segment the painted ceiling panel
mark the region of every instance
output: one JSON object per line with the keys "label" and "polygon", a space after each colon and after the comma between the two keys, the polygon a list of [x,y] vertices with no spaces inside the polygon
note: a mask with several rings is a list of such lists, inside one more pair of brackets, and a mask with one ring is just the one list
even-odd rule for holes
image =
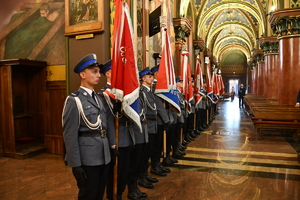
{"label": "painted ceiling panel", "polygon": [[243,29],[239,28],[241,27],[233,26],[229,26],[225,28],[221,31],[216,40],[217,40],[217,41],[226,36],[228,36],[228,34],[232,34],[239,35],[245,38],[250,40],[250,39]]}
{"label": "painted ceiling panel", "polygon": [[218,3],[222,2],[222,0],[208,0],[207,2],[206,0],[204,11],[208,10],[210,7]]}
{"label": "painted ceiling panel", "polygon": [[227,45],[232,45],[233,46],[237,44],[242,46],[247,47],[247,44],[241,40],[233,38],[231,39],[229,39],[223,42],[221,46],[220,45],[221,48]]}
{"label": "painted ceiling panel", "polygon": [[222,12],[217,18],[212,27],[212,30],[216,27],[226,22],[236,22],[243,23],[250,27],[251,26],[250,23],[243,13],[242,13],[237,9],[229,9],[231,8],[222,11]]}
{"label": "painted ceiling panel", "polygon": [[210,24],[215,16],[216,14],[217,13],[213,14],[208,18],[208,19],[205,24],[206,26],[206,30]]}

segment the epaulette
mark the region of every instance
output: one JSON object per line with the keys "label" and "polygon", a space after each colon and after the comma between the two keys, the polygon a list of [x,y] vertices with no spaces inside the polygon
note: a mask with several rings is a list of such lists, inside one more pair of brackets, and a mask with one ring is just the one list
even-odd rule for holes
{"label": "epaulette", "polygon": [[78,96],[80,92],[78,91],[71,93],[70,96],[77,97]]}

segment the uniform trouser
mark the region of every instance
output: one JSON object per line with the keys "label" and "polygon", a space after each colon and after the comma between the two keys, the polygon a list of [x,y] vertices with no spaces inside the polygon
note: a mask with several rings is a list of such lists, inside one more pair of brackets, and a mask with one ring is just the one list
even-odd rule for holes
{"label": "uniform trouser", "polygon": [[171,150],[172,146],[173,139],[175,134],[175,128],[176,124],[171,124],[166,132],[166,154],[169,155],[170,155]]}
{"label": "uniform trouser", "polygon": [[[214,115],[215,112],[216,114],[217,108],[217,104],[212,104],[212,114]],[[212,116],[212,117],[213,117],[213,116]]]}
{"label": "uniform trouser", "polygon": [[146,143],[141,143],[143,144],[136,144],[131,152],[130,161],[129,174],[128,172],[127,184],[130,185],[135,183],[138,179],[141,172],[141,166],[142,164],[141,159],[144,154]]}
{"label": "uniform trouser", "polygon": [[[117,166],[118,171],[118,175],[117,180],[118,178],[117,189],[117,194],[121,196],[124,191],[127,183],[128,174],[129,172],[130,158],[131,150],[131,146],[127,146],[129,147],[119,147],[118,150],[119,154],[118,159],[118,168]],[[110,164],[109,173],[109,178],[107,186],[107,197],[108,199],[112,199],[113,195],[113,180],[114,174],[113,169],[114,171],[114,166],[111,162]]]}
{"label": "uniform trouser", "polygon": [[193,131],[195,127],[194,126],[194,121],[195,113],[192,113],[188,114],[188,120],[187,118],[188,123],[187,121],[188,125],[188,132],[192,132]]}
{"label": "uniform trouser", "polygon": [[185,140],[188,135],[189,131],[188,126],[189,122],[188,119],[190,118],[186,117],[185,116],[183,127],[183,136]]}
{"label": "uniform trouser", "polygon": [[180,143],[180,138],[181,130],[183,126],[183,123],[179,123],[175,124],[175,129],[173,138],[172,145],[173,153],[177,150],[178,146],[179,141]]}
{"label": "uniform trouser", "polygon": [[142,160],[141,173],[145,174],[148,173],[148,166],[149,168],[148,162],[152,152],[154,143],[156,142],[156,135],[158,134],[153,134],[149,133],[149,139],[147,144],[146,142],[144,154],[141,159]]}
{"label": "uniform trouser", "polygon": [[186,131],[187,129],[187,119],[188,118],[184,117],[184,123],[182,124],[183,134],[183,136]]}
{"label": "uniform trouser", "polygon": [[196,115],[197,113],[197,125],[196,125],[198,129],[201,129],[206,122],[206,110],[204,109],[198,109]]}
{"label": "uniform trouser", "polygon": [[164,126],[162,125],[158,125],[157,133],[155,139],[155,141],[153,145],[153,149],[151,155],[151,166],[152,168],[156,167],[159,162],[160,162],[160,158],[162,154],[163,146],[163,142]]}
{"label": "uniform trouser", "polygon": [[87,181],[85,185],[83,186],[77,184],[79,191],[78,196],[78,200],[98,200],[103,198],[105,188],[108,176],[109,166],[109,165],[89,166],[85,166],[83,165],[82,167],[85,172],[87,177]]}

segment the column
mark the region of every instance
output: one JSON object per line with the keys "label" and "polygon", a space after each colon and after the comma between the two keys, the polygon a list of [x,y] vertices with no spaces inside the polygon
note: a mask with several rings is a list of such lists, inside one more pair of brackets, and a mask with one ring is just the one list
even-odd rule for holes
{"label": "column", "polygon": [[265,89],[267,88],[266,83],[267,85],[267,78],[265,76],[267,69],[265,68],[265,64],[264,60],[263,51],[262,49],[255,49],[253,52],[254,58],[255,56],[255,60],[257,63],[258,69],[257,78],[257,82],[256,86],[257,90],[257,94],[265,97]]}
{"label": "column", "polygon": [[278,89],[279,83],[279,73],[278,75],[279,69],[279,55],[278,46],[279,44],[276,36],[269,36],[267,37],[262,37],[259,39],[260,45],[263,50],[265,58],[265,63],[268,73],[266,76],[268,76],[267,87],[269,88],[265,94],[266,94],[266,98],[273,99],[278,99],[278,95],[279,87]]}
{"label": "column", "polygon": [[275,11],[271,13],[269,21],[271,25],[272,31],[277,35],[279,42],[279,69],[278,100],[279,104],[294,105],[296,100],[297,93],[300,88],[299,82],[300,72],[300,31],[299,27],[300,15],[300,8],[291,8],[287,9],[283,9]]}
{"label": "column", "polygon": [[252,92],[253,94],[257,94],[257,78],[258,80],[257,76],[258,70],[257,66],[253,68],[253,80],[252,81],[253,85]]}

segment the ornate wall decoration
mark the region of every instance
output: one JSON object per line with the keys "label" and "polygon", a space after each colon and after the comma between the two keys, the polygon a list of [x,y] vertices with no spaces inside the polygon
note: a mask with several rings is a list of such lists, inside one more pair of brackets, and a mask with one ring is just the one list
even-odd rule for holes
{"label": "ornate wall decoration", "polygon": [[300,7],[300,1],[298,0],[290,0],[290,7],[293,8]]}
{"label": "ornate wall decoration", "polygon": [[186,42],[186,39],[184,38],[189,37],[190,33],[190,29],[184,25],[177,25],[179,26],[174,26],[175,33],[175,37],[177,42]]}
{"label": "ornate wall decoration", "polygon": [[143,29],[142,24],[143,20],[142,9],[142,2],[143,1],[139,0],[137,2],[137,9],[136,7],[137,17],[136,21],[137,25],[137,36],[136,34],[137,40],[137,60],[138,70],[141,70],[143,67],[143,48],[142,33]]}

